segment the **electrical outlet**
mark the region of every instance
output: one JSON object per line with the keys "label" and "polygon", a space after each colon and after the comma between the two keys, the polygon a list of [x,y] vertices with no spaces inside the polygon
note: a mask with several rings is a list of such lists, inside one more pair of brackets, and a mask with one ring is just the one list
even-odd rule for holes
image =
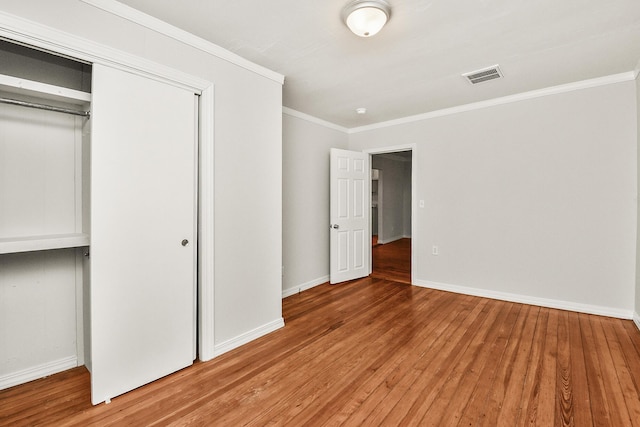
{"label": "electrical outlet", "polygon": [[436,255],[435,256],[439,255],[439,250],[438,246],[434,245],[433,247],[432,245],[432,255]]}

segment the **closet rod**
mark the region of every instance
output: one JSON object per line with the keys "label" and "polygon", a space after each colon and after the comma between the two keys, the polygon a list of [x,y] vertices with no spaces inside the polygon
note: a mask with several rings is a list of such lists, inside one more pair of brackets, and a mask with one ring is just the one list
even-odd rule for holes
{"label": "closet rod", "polygon": [[0,98],[0,103],[2,103],[21,106],[40,109],[57,112],[75,115],[86,117],[90,117],[90,111],[82,111],[53,106],[42,104],[27,102],[13,99],[5,98]]}

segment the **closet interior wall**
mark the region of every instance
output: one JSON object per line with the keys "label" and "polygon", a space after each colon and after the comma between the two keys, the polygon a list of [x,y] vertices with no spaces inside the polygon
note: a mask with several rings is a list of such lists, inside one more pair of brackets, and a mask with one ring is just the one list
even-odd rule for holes
{"label": "closet interior wall", "polygon": [[[89,118],[62,113],[0,103],[0,389],[84,364],[87,344],[85,337],[85,309],[87,282],[89,227],[88,220],[89,192]],[[92,66],[0,40],[0,97],[79,110],[89,110]],[[48,93],[22,89],[22,81],[44,83]],[[78,94],[68,98],[67,93]]]}

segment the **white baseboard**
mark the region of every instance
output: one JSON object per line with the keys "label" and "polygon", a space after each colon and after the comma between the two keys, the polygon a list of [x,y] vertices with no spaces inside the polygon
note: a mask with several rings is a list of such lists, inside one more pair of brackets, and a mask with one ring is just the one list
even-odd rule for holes
{"label": "white baseboard", "polygon": [[637,313],[639,312],[635,312],[634,311],[633,320],[638,329],[640,330],[640,314]]}
{"label": "white baseboard", "polygon": [[69,357],[53,361],[2,376],[0,378],[0,390],[1,390],[41,378],[61,372],[78,366],[77,357],[75,356],[71,356]]}
{"label": "white baseboard", "polygon": [[282,292],[282,297],[283,299],[289,296],[296,294],[314,287],[329,281],[329,276],[327,275],[307,282],[296,286],[285,289]]}
{"label": "white baseboard", "polygon": [[234,349],[250,342],[265,335],[283,327],[284,327],[284,318],[280,318],[228,340],[214,346],[214,353],[213,357],[219,356]]}
{"label": "white baseboard", "polygon": [[402,235],[398,235],[387,239],[381,240],[379,238],[378,243],[381,244],[387,244],[401,239],[405,237]]}
{"label": "white baseboard", "polygon": [[630,319],[634,318],[633,311],[609,307],[578,303],[566,301],[542,298],[502,292],[434,282],[421,280],[414,280],[413,284],[418,286],[463,294],[519,303],[583,313],[626,319]]}

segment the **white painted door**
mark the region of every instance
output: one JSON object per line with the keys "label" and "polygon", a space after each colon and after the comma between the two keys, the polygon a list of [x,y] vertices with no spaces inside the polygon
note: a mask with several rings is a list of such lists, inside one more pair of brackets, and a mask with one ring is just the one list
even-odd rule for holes
{"label": "white painted door", "polygon": [[98,404],[192,364],[195,332],[194,317],[196,240],[196,110],[193,92],[109,67],[94,65],[92,78],[91,157],[91,246],[90,306],[92,403]]}
{"label": "white painted door", "polygon": [[330,280],[332,284],[367,276],[370,272],[370,255],[371,245],[370,222],[370,187],[369,154],[336,149],[331,149],[330,184]]}

